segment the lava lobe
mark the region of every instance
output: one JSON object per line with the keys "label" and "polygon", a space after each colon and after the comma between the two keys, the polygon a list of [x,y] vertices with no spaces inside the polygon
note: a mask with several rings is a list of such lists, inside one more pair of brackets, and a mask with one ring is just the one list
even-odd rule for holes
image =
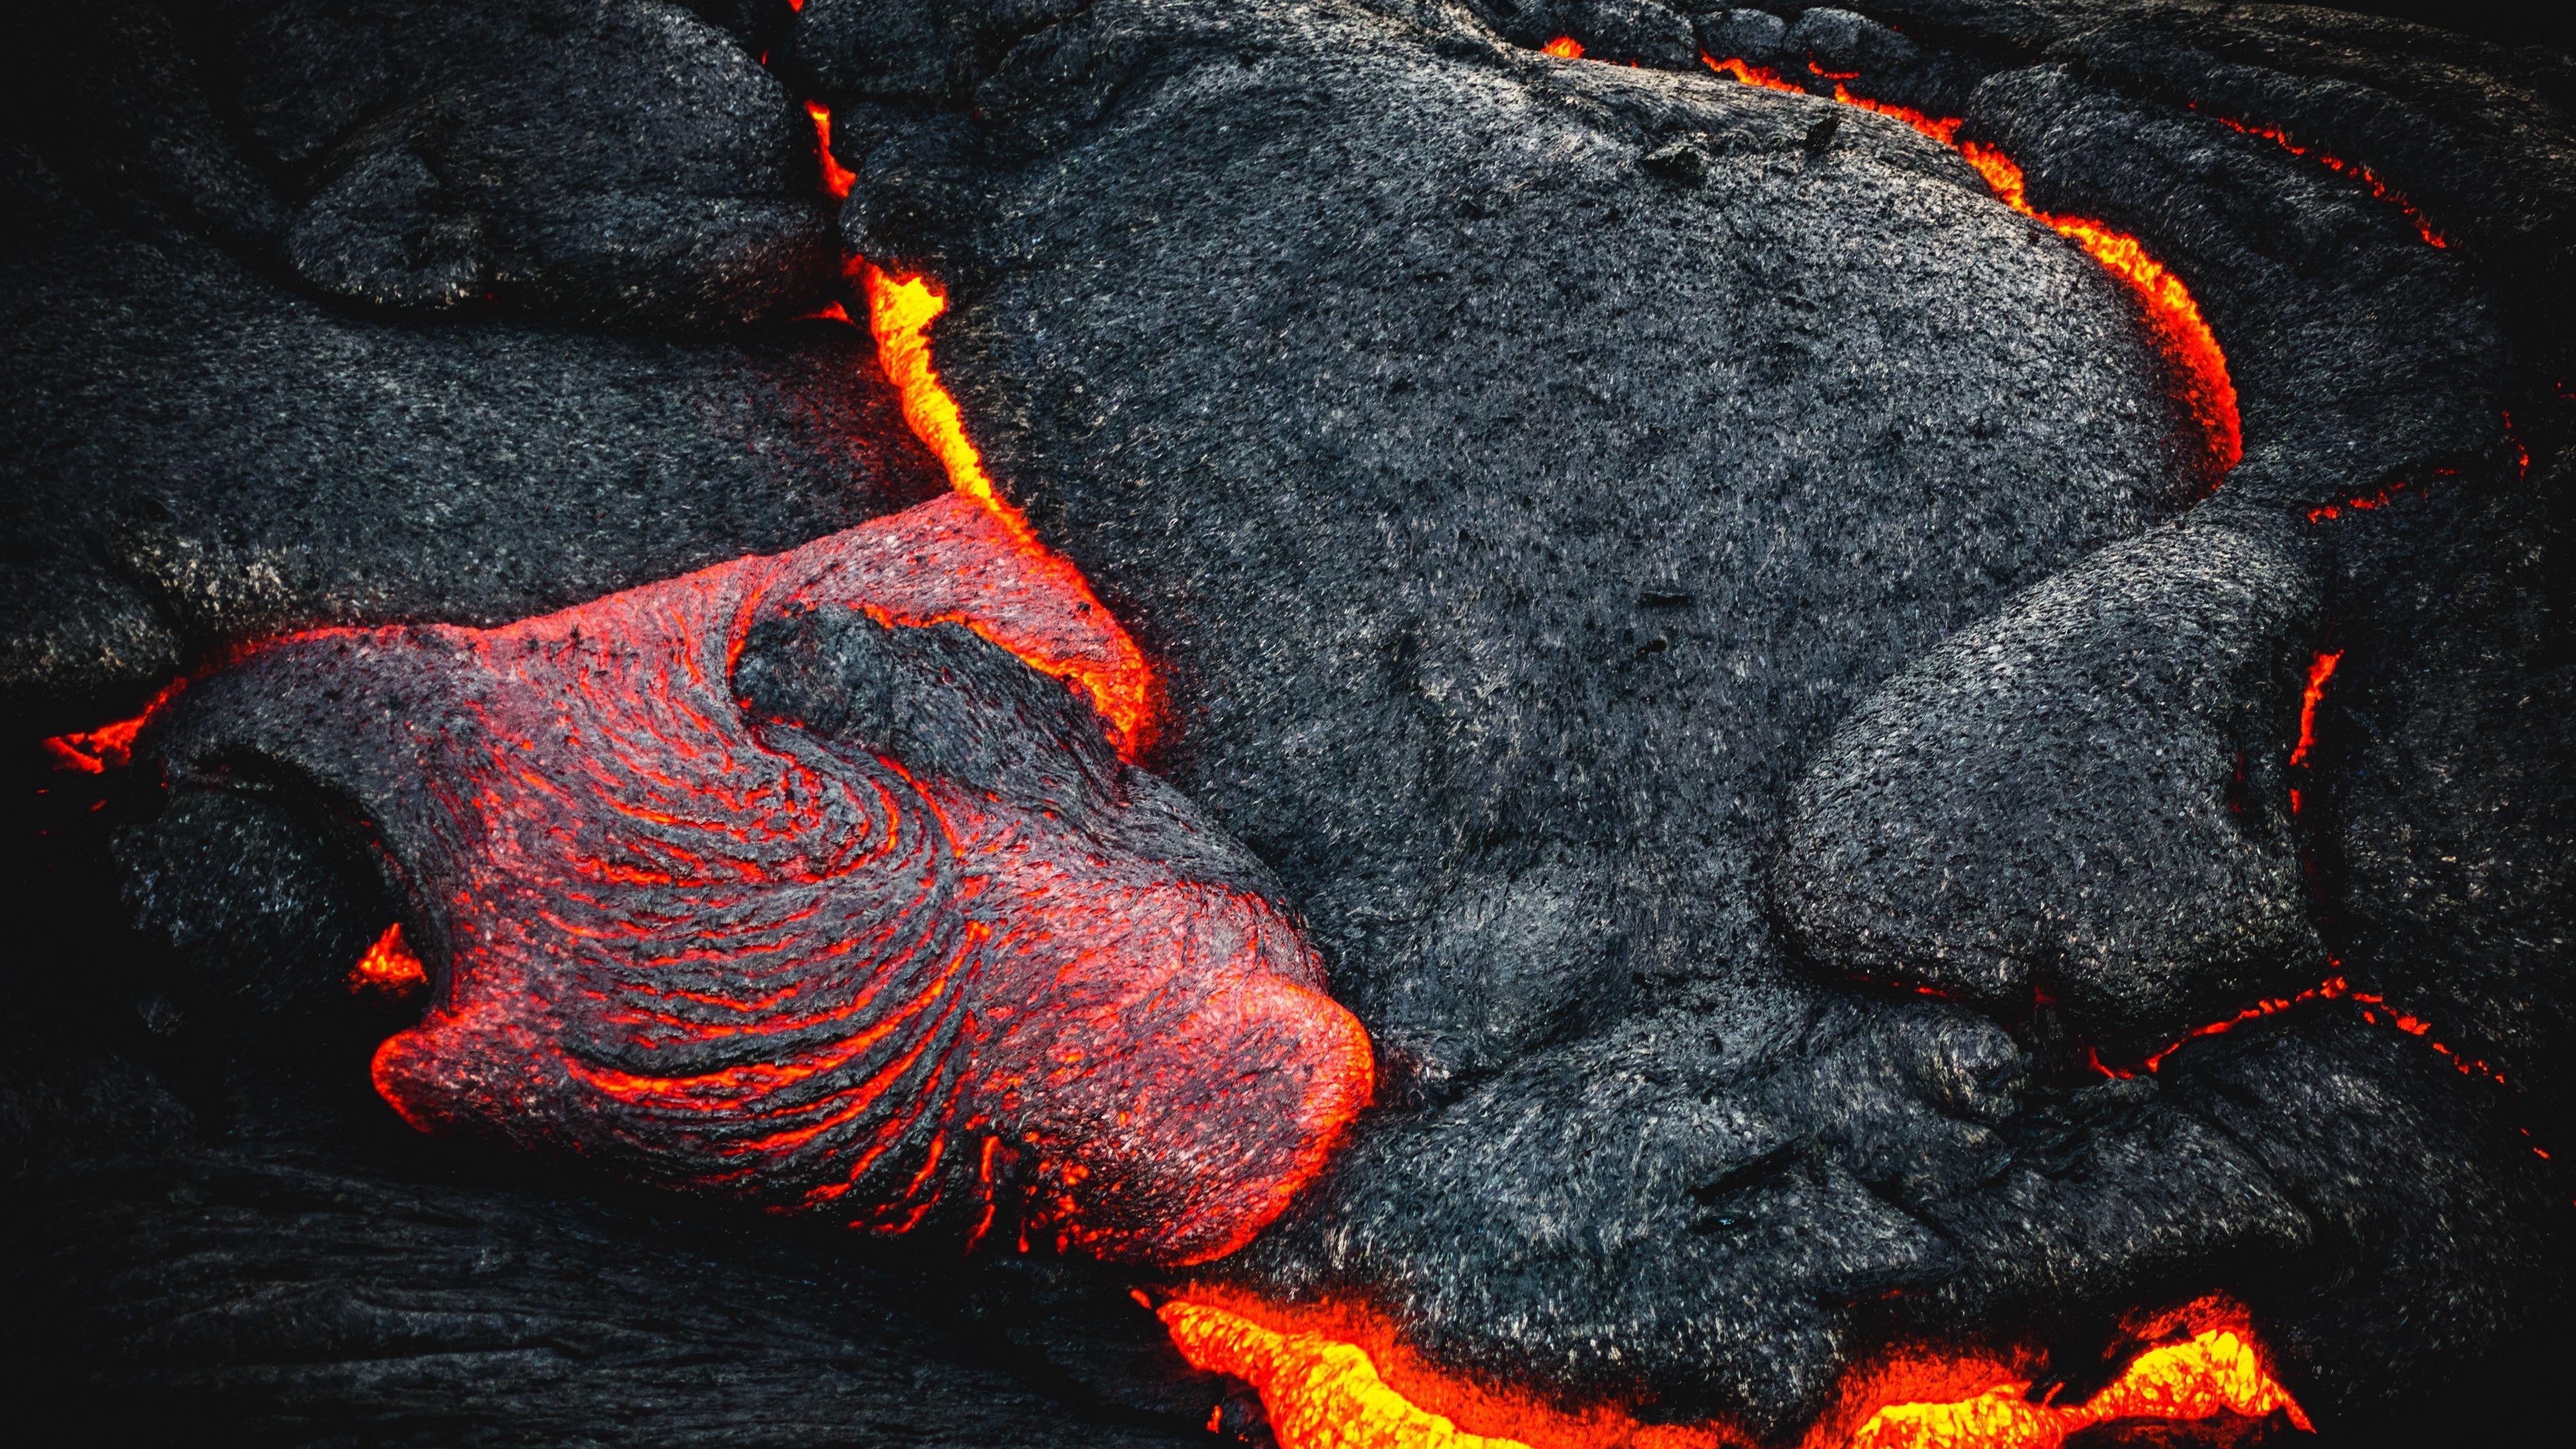
{"label": "lava lobe", "polygon": [[890,1232],[1005,1233],[1111,1258],[1186,1263],[1232,1251],[1305,1184],[1372,1087],[1371,1049],[1357,1022],[1322,993],[1321,969],[1252,859],[1165,785],[1120,760],[1084,698],[1011,656],[1110,657],[1126,642],[1104,612],[1025,563],[992,513],[954,495],[775,556],[755,556],[502,628],[398,627],[296,634],[188,691],[145,735],[179,786],[318,782],[375,831],[435,984],[427,1016],[376,1054],[376,1086],[411,1124],[575,1155],[637,1176]]}

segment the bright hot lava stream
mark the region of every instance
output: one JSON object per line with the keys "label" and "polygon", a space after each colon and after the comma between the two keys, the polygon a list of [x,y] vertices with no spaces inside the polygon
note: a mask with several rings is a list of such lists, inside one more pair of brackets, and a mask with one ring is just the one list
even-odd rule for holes
{"label": "bright hot lava stream", "polygon": [[[1182,1356],[1199,1369],[1242,1378],[1257,1390],[1281,1449],[1717,1449],[1755,1442],[1725,1425],[1644,1424],[1616,1408],[1564,1411],[1516,1390],[1491,1388],[1429,1367],[1403,1346],[1382,1316],[1338,1304],[1286,1307],[1215,1296],[1166,1300],[1155,1311]],[[1849,1377],[1841,1401],[1804,1435],[1800,1449],[2054,1449],[2079,1429],[2116,1422],[2185,1423],[2225,1417],[2259,1420],[2278,1413],[2299,1430],[2312,1428],[2304,1412],[2270,1372],[2241,1307],[2214,1296],[2158,1318],[2137,1335],[2146,1345],[2112,1382],[2077,1406],[2029,1398],[2033,1380],[2014,1360],[1954,1355],[1901,1355]]]}

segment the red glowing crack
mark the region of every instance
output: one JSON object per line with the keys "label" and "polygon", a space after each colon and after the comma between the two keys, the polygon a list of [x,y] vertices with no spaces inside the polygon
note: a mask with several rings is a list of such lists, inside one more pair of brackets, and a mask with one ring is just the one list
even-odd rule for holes
{"label": "red glowing crack", "polygon": [[[2039,222],[2074,242],[2136,294],[2176,371],[2181,400],[2204,435],[2211,471],[2222,476],[2241,460],[2243,449],[2237,397],[2223,353],[2183,280],[2150,255],[2138,239],[2093,219],[2040,212],[2029,203],[2022,169],[1993,147],[1957,139],[1964,120],[1939,117],[1858,96],[1836,78],[1818,69],[1818,77],[1835,79],[1835,101],[1897,119],[1960,154],[2007,207]],[[1702,57],[1712,69],[1752,86],[1804,95],[1805,89],[1743,59]]]}
{"label": "red glowing crack", "polygon": [[2360,180],[2375,198],[2398,209],[2411,223],[2425,242],[2435,248],[2447,248],[2447,242],[2418,208],[2402,194],[2389,186],[2366,165],[2347,160],[2318,148],[2300,143],[2278,128],[2248,123],[2234,118],[2217,115],[2216,120],[2240,133],[2271,141],[2293,155],[2311,160],[2333,172]]}

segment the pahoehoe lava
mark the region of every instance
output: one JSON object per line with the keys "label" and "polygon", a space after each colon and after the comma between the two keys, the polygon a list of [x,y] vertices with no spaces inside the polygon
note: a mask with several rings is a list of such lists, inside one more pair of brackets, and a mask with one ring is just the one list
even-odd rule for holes
{"label": "pahoehoe lava", "polygon": [[2551,1411],[2569,1282],[2571,661],[2561,587],[2576,394],[2576,61],[2489,23],[2485,40],[2338,10],[2171,0],[1922,0],[1762,9],[1656,0],[122,0],[8,22],[0,711],[20,737],[5,1064],[10,1386],[29,1413],[104,1442],[1362,1444],[1659,1449],[2486,1440]]}

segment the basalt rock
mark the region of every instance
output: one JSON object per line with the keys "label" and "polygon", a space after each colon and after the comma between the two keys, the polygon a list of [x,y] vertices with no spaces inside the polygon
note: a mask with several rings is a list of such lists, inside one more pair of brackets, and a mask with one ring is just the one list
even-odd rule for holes
{"label": "basalt rock", "polygon": [[494,624],[744,553],[777,549],[916,501],[938,485],[937,466],[905,432],[865,339],[839,323],[792,323],[756,341],[663,341],[502,322],[467,328],[413,328],[357,317],[292,293],[203,238],[148,243],[105,223],[28,147],[10,150],[6,383],[14,403],[0,440],[14,486],[0,577],[8,622],[0,640],[0,710],[23,735],[84,728],[130,713],[177,668],[264,633],[318,623],[412,619]]}
{"label": "basalt rock", "polygon": [[[271,23],[277,61],[178,19],[80,72],[83,96],[165,84],[203,97],[243,166],[136,162],[190,154],[184,128],[24,135],[12,466],[38,481],[11,544],[27,602],[11,645],[27,729],[93,724],[195,663],[139,746],[164,783],[95,778],[143,940],[105,908],[79,977],[21,967],[31,1019],[78,1024],[8,1056],[22,1295],[61,1331],[13,1347],[43,1394],[140,1430],[212,1416],[270,1441],[400,1435],[564,1443],[916,1434],[934,1443],[1265,1432],[1247,1389],[1193,1376],[1125,1289],[1366,1304],[1431,1372],[1786,1444],[1904,1344],[1999,1354],[2074,1403],[2152,1344],[2158,1313],[2222,1291],[2328,1436],[2478,1437],[2545,1393],[2567,1278],[2564,223],[2575,205],[2564,61],[2389,23],[2292,8],[1985,0],[1782,7],[1096,1],[713,7],[771,47],[783,93],[677,10],[629,6],[529,39],[524,74],[633,88],[639,56],[686,58],[723,121],[653,113],[757,177],[784,237],[816,178],[791,175],[770,121],[796,96],[829,107],[848,251],[934,269],[938,368],[1007,495],[1154,664],[1163,710],[1147,756],[1125,761],[1047,653],[857,590],[791,600],[744,581],[899,530],[933,483],[859,338],[835,323],[667,343],[572,329],[703,328],[793,309],[721,265],[750,251],[715,212],[650,233],[670,291],[622,292],[557,230],[530,230],[562,284],[418,321],[516,206],[550,207],[596,183],[644,216],[696,184],[621,190],[627,173],[569,145],[559,164],[390,117],[517,120],[594,139],[505,67],[402,71],[417,16],[361,46]],[[1248,951],[1322,1023],[1318,982],[1367,1028],[1377,1105],[1265,1234],[1231,1256],[1142,1278],[1078,1261],[1091,1251],[1167,1263],[1232,1245],[1266,1212],[1186,1241],[1169,1214],[1105,1207],[1282,1183],[1299,1148],[1298,1033],[1228,1037],[1138,1008],[1108,1060],[990,1093],[993,1119],[873,1117],[882,1170],[828,1127],[791,1142],[746,1097],[682,1104],[670,1084],[690,1075],[774,1093],[796,1054],[848,1044],[679,942],[796,915],[807,883],[581,875],[584,843],[750,858],[795,833],[704,787],[751,755],[954,822],[951,908],[905,914],[1032,953],[976,959],[991,1062],[1062,1026],[1034,981],[1113,957],[1188,997]],[[2174,272],[2224,348],[2245,461],[2218,478],[2158,322],[2047,216],[2134,236]],[[1178,1130],[1221,1171],[1088,1155],[1119,1098],[1178,1061],[1182,1098],[1221,1105],[1225,1052],[1157,1058],[1197,1029],[1242,1047],[1259,1130]],[[594,1171],[792,1206],[831,1181],[880,1223],[937,1189],[893,1257],[719,1216],[676,1232]],[[337,990],[349,944],[392,912],[425,944],[429,1014],[415,1025]],[[916,1126],[1045,1122],[1075,1151],[1010,1160],[998,1191]],[[2037,217],[1903,117],[1837,104],[1837,85],[1962,122],[1953,138],[2016,162]],[[1126,924],[1051,938],[1041,898],[1014,891],[1056,868],[1070,896],[1136,887]],[[554,1153],[551,1169],[412,1134],[382,1109],[365,1063],[387,1036],[387,1094],[419,1119]],[[1810,95],[1736,84],[1673,48],[1740,38]],[[585,930],[685,960],[694,998],[668,999]],[[1223,900],[1227,930],[1145,952],[1173,901]],[[2281,1427],[2224,1417],[2148,1431],[2187,1438]],[[876,1021],[828,961],[797,977]]]}
{"label": "basalt rock", "polygon": [[1946,642],[1856,710],[1808,767],[1776,873],[1781,919],[1818,965],[1932,991],[2129,1062],[2252,1000],[2297,993],[2330,973],[2310,909],[2283,764],[2296,749],[2321,600],[2308,542],[2264,513],[2210,506],[2179,526],[2106,548]]}

